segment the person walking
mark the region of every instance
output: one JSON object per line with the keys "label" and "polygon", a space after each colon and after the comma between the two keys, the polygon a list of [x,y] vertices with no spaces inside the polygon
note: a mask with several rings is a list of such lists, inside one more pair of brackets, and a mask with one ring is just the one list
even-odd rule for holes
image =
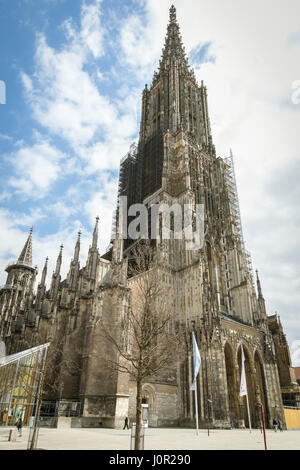
{"label": "person walking", "polygon": [[273,423],[274,431],[277,432],[278,426],[278,422],[276,418],[273,418]]}
{"label": "person walking", "polygon": [[282,431],[283,433],[283,430],[280,420],[278,420],[278,427],[281,433]]}
{"label": "person walking", "polygon": [[22,420],[20,417],[16,424],[16,426],[18,430],[19,437],[22,437],[22,427],[23,425]]}
{"label": "person walking", "polygon": [[128,417],[125,417],[124,425],[123,430],[127,428],[128,429],[129,429],[128,422]]}

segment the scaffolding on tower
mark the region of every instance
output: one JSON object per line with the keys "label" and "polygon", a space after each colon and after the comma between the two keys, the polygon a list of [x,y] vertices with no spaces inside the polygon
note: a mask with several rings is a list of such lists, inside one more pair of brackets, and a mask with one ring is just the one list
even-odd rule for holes
{"label": "scaffolding on tower", "polygon": [[238,236],[240,241],[242,253],[245,269],[249,273],[252,283],[254,282],[252,263],[250,252],[248,252],[245,248],[244,238],[243,233],[241,219],[240,208],[237,187],[234,165],[233,154],[230,148],[230,156],[224,159],[227,166],[226,171],[226,182],[228,190],[229,198],[232,211],[234,218]]}

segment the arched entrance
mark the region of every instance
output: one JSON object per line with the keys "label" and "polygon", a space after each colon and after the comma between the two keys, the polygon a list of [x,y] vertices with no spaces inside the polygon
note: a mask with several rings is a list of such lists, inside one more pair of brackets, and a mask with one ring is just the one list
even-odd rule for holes
{"label": "arched entrance", "polygon": [[239,405],[237,389],[236,371],[234,361],[233,351],[230,345],[226,343],[224,348],[225,364],[226,368],[227,390],[228,401],[229,411],[229,416],[230,422],[233,427],[238,427],[239,411]]}
{"label": "arched entrance", "polygon": [[[248,350],[243,344],[243,348],[245,359],[244,363],[246,379],[249,407],[251,426],[254,427],[257,425],[257,405],[255,395],[255,391],[252,372],[253,368],[253,364],[251,364],[250,355]],[[240,419],[244,421],[245,426],[249,428],[249,421],[248,417],[247,400],[245,395],[240,398]],[[238,383],[240,388],[241,373],[242,371],[242,359],[241,346],[239,346],[238,351],[238,356],[239,372]]]}
{"label": "arched entrance", "polygon": [[148,422],[148,426],[153,427],[157,427],[157,420],[158,420],[156,408],[155,391],[154,387],[153,386],[149,384],[145,384],[143,387],[142,392],[142,404],[144,405],[148,405],[147,410]]}

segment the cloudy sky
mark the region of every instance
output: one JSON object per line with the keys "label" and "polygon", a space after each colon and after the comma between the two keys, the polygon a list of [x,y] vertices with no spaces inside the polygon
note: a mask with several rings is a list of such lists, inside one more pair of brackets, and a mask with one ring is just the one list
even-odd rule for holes
{"label": "cloudy sky", "polygon": [[195,70],[198,81],[203,80],[207,87],[213,136],[218,156],[226,157],[233,150],[246,248],[251,252],[254,270],[258,268],[269,315],[278,311],[290,345],[294,365],[300,365],[300,213],[298,208],[300,194],[300,3],[296,0],[142,0],[0,0],[0,85],[6,86],[6,104],[0,104],[0,283],[5,283],[5,266],[19,255],[30,228],[34,226],[34,261],[41,272],[46,256],[50,256],[48,280],[51,275],[61,243],[65,245],[63,275],[67,270],[73,252],[78,230],[82,231],[81,264],[85,263],[96,215],[100,216],[100,251],[104,251],[110,239],[112,213],[115,207],[119,163],[131,144],[138,139],[141,93],[146,83],[150,84],[161,54],[168,21],[168,8],[174,3],[189,61]]}

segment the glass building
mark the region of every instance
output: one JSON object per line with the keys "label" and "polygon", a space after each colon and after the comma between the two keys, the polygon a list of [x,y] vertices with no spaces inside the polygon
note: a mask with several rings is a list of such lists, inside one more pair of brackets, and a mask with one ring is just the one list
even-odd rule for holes
{"label": "glass building", "polygon": [[0,426],[14,426],[17,420],[21,418],[24,426],[31,425],[36,411],[42,388],[47,352],[50,342],[42,345],[7,356],[0,357]]}

